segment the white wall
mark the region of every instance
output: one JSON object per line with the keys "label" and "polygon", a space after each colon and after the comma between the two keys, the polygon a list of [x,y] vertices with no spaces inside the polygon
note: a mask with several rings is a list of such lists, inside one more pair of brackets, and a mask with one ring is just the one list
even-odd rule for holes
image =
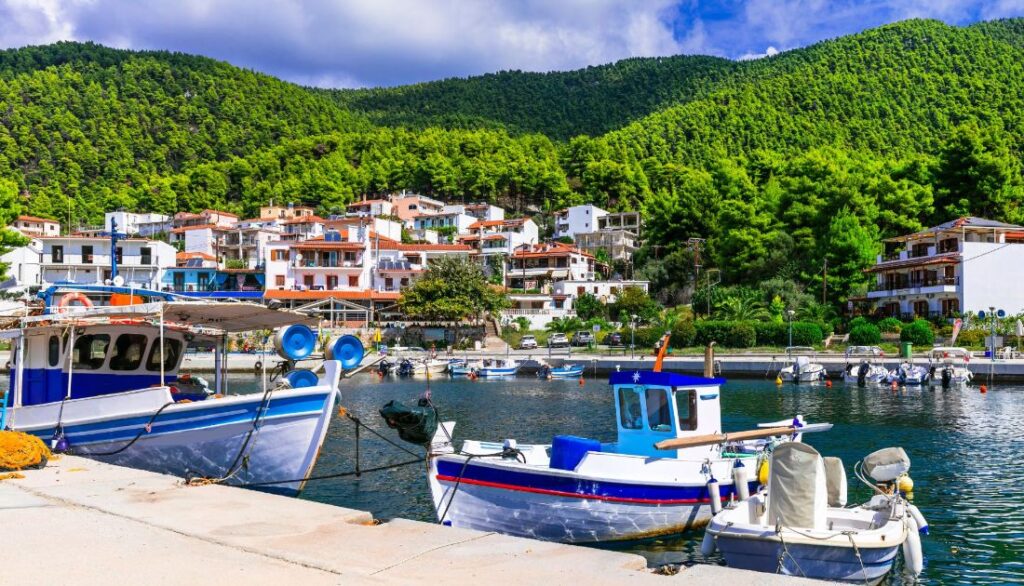
{"label": "white wall", "polygon": [[212,229],[208,228],[187,230],[183,233],[184,237],[184,252],[199,252],[215,256],[215,248],[214,246],[215,236]]}
{"label": "white wall", "polygon": [[1024,311],[1024,244],[1005,244],[974,242],[963,242],[962,246],[961,283],[962,290],[960,302],[962,311],[976,312],[991,307],[1002,309],[1011,314]]}
{"label": "white wall", "polygon": [[7,278],[12,278],[16,280],[18,286],[27,287],[41,284],[41,257],[43,249],[42,243],[38,239],[33,239],[25,246],[13,249],[0,257],[0,263],[7,265]]}
{"label": "white wall", "polygon": [[588,204],[586,205],[569,207],[566,211],[566,223],[560,225],[556,221],[555,239],[566,236],[573,237],[578,233],[592,232],[597,230],[598,218],[607,215],[607,211],[592,205]]}

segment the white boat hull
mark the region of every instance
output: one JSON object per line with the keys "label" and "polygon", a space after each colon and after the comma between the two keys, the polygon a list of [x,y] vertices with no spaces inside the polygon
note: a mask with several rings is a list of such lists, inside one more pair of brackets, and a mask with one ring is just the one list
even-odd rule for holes
{"label": "white boat hull", "polygon": [[791,366],[780,370],[779,377],[786,382],[805,383],[821,381],[827,379],[827,371],[820,365],[811,365],[813,366],[801,370],[795,375]]}

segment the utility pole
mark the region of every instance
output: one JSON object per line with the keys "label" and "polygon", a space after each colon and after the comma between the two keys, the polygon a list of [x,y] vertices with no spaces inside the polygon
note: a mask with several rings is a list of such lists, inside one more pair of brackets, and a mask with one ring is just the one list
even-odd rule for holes
{"label": "utility pole", "polygon": [[[694,260],[694,266],[695,274],[694,279],[695,291],[699,284],[699,275],[702,265],[700,251],[701,246],[706,240],[702,238],[689,238],[687,241],[687,246],[693,250]],[[710,316],[710,279],[709,281],[707,295],[707,315]]]}
{"label": "utility pole", "polygon": [[823,305],[827,303],[827,273],[828,263],[827,258],[825,258],[823,268],[823,277],[822,300]]}

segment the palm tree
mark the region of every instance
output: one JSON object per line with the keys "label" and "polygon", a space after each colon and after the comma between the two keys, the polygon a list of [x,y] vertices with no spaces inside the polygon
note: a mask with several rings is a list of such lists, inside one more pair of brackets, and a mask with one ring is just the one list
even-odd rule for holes
{"label": "palm tree", "polygon": [[763,302],[757,299],[752,299],[745,296],[728,297],[720,301],[715,308],[716,312],[715,317],[719,319],[733,321],[764,321],[770,318],[769,313],[765,307]]}

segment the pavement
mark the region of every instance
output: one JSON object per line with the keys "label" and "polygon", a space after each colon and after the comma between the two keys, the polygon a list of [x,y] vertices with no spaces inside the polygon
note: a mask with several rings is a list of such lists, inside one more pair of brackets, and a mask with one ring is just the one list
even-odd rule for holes
{"label": "pavement", "polygon": [[42,470],[24,472],[25,478],[0,481],[0,520],[2,524],[4,559],[0,582],[12,584],[108,584],[112,582],[152,584],[304,584],[476,584],[489,581],[505,584],[654,584],[705,585],[740,584],[760,586],[817,584],[821,582],[706,565],[695,566],[672,576],[654,575],[639,555],[525,539],[400,519],[378,524],[368,512],[225,486],[185,486],[176,478],[65,455]]}

